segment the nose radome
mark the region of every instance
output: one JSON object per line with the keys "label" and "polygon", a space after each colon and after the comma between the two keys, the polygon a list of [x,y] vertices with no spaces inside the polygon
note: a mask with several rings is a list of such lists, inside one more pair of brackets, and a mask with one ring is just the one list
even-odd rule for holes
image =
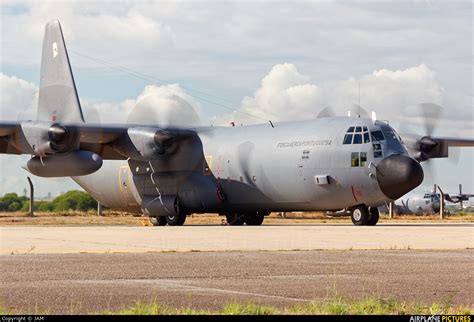
{"label": "nose radome", "polygon": [[396,200],[422,183],[424,176],[423,170],[420,164],[415,160],[406,155],[400,154],[393,154],[383,159],[377,166],[377,178],[381,191],[388,197],[394,200]]}

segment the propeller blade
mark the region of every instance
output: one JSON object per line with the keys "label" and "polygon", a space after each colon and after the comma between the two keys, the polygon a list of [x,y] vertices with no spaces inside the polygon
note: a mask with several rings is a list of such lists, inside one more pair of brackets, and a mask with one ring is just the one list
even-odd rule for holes
{"label": "propeller blade", "polygon": [[423,115],[424,120],[423,120],[425,131],[426,136],[431,136],[436,126],[439,121],[439,118],[442,112],[442,107],[436,104],[430,103],[423,103],[419,105],[418,105],[422,115]]}
{"label": "propeller blade", "polygon": [[336,115],[336,114],[334,110],[331,105],[327,105],[323,107],[316,117],[317,118],[335,117]]}
{"label": "propeller blade", "polygon": [[351,115],[354,115],[360,117],[367,118],[371,118],[371,117],[367,111],[359,105],[355,104],[354,103],[351,107],[350,111]]}

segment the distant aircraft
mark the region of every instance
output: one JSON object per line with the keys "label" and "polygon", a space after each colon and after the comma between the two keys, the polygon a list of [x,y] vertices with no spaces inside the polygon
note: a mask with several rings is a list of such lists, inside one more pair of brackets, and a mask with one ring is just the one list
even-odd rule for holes
{"label": "distant aircraft", "polygon": [[[70,177],[101,203],[111,208],[147,214],[155,225],[182,225],[190,213],[217,213],[225,215],[230,225],[260,225],[271,211],[305,211],[349,209],[354,225],[375,225],[380,217],[377,206],[399,198],[422,183],[424,175],[420,162],[433,158],[448,157],[448,146],[474,146],[474,139],[434,138],[431,134],[411,136],[405,144],[395,130],[386,122],[360,117],[321,117],[313,120],[230,127],[187,127],[176,124],[129,124],[109,125],[85,123],[77,93],[59,21],[55,20],[46,25],[43,45],[37,119],[33,121],[0,122],[0,153],[32,155],[24,168],[33,174],[42,177]],[[433,109],[432,105],[425,105],[425,109]]]}
{"label": "distant aircraft", "polygon": [[[394,202],[394,212],[397,214],[415,214],[417,215],[439,213],[440,209],[440,200],[441,194],[436,192],[437,186],[435,185],[431,191],[426,193],[410,193],[400,198]],[[474,194],[462,194],[462,186],[460,183],[459,188],[459,194],[444,194],[444,200],[453,203],[460,203],[461,209],[463,209],[463,201],[468,201]],[[378,209],[383,212],[388,212],[388,207],[385,204]]]}

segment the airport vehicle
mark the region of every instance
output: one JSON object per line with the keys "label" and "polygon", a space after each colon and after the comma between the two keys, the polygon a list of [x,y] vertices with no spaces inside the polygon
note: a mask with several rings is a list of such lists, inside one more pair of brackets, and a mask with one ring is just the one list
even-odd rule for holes
{"label": "airport vehicle", "polygon": [[387,122],[362,117],[323,117],[308,121],[229,127],[185,127],[178,124],[125,124],[111,125],[85,123],[82,113],[59,21],[52,21],[46,25],[43,46],[37,119],[32,121],[0,122],[0,153],[33,155],[24,167],[32,174],[43,177],[71,177],[97,200],[110,208],[143,213],[150,216],[154,225],[182,225],[190,213],[217,213],[225,215],[230,225],[260,225],[271,211],[339,210],[344,208],[350,210],[353,223],[357,225],[375,225],[380,217],[377,206],[399,198],[423,182],[423,170],[419,162],[434,158],[448,157],[448,146],[474,146],[474,139],[435,138],[428,134],[410,138],[406,145],[397,133]]}

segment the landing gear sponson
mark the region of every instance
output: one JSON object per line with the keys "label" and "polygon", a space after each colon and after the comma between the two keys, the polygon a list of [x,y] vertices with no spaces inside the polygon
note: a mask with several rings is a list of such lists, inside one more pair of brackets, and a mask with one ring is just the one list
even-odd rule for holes
{"label": "landing gear sponson", "polygon": [[368,208],[367,206],[363,205],[359,205],[350,209],[351,213],[351,218],[354,225],[360,226],[365,225],[372,226],[376,225],[379,219],[379,212],[377,207],[372,207]]}

